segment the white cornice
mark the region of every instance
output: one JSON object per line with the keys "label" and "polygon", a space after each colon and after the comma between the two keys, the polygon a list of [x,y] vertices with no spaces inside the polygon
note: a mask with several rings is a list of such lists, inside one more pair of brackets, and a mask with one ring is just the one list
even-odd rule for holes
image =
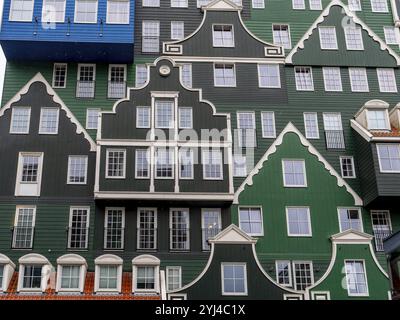
{"label": "white cornice", "polygon": [[239,6],[229,0],[215,0],[206,5],[201,7],[202,11],[241,11],[243,6]]}
{"label": "white cornice", "polygon": [[51,265],[48,259],[42,255],[34,253],[30,253],[19,258],[18,262],[20,263],[18,264],[36,264]]}
{"label": "white cornice", "polygon": [[124,260],[120,257],[112,254],[105,254],[100,256],[95,259],[95,264],[98,265],[122,265],[123,261]]}
{"label": "white cornice", "polygon": [[95,199],[140,199],[163,200],[167,199],[171,200],[187,200],[218,201],[233,201],[234,195],[233,193],[196,193],[182,192],[178,193],[172,192],[133,192],[125,191],[127,192],[117,191],[99,191],[95,193]]}
{"label": "white cornice", "polygon": [[334,243],[343,244],[370,244],[373,238],[373,236],[369,234],[352,229],[350,229],[345,231],[331,236],[331,241]]}
{"label": "white cornice", "polygon": [[340,187],[345,187],[347,191],[353,196],[355,205],[360,206],[363,204],[362,200],[354,190],[350,186],[337,172],[329,163],[305,137],[301,133],[294,125],[290,122],[271,145],[240,186],[235,193],[234,201],[235,205],[239,203],[239,199],[240,193],[244,190],[247,185],[249,186],[253,185],[253,177],[258,174],[271,154],[273,154],[277,151],[277,147],[282,144],[284,135],[290,132],[297,134],[303,146],[307,147],[308,152],[316,156],[319,162],[321,162],[329,173],[337,179],[337,185]]}
{"label": "white cornice", "polygon": [[81,256],[76,254],[65,254],[57,259],[57,264],[65,265],[69,264],[74,265],[84,265],[87,267],[86,259]]}
{"label": "white cornice", "polygon": [[248,235],[234,224],[232,224],[219,233],[214,237],[209,239],[210,244],[211,243],[220,244],[254,244],[258,241]]}

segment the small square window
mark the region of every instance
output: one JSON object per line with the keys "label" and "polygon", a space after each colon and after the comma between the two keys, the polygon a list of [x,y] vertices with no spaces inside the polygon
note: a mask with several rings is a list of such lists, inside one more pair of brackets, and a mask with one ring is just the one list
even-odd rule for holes
{"label": "small square window", "polygon": [[222,263],[221,267],[222,269],[222,276],[221,274],[222,282],[222,295],[247,295],[247,277],[246,264],[243,263],[239,264],[226,263]]}
{"label": "small square window", "polygon": [[307,187],[306,173],[305,166],[305,161],[303,160],[283,160],[282,163],[284,182],[284,186],[287,187]]}
{"label": "small square window", "polygon": [[322,5],[321,0],[309,0],[310,11],[311,10],[322,10]]}
{"label": "small square window", "polygon": [[298,10],[304,10],[305,8],[305,0],[292,0],[292,8]]}
{"label": "small square window", "polygon": [[270,64],[259,64],[258,67],[259,83],[259,87],[264,88],[280,88],[281,86],[280,75],[280,70],[279,65],[275,64],[274,65]]}
{"label": "small square window", "polygon": [[216,47],[234,47],[234,36],[233,25],[213,25],[213,46]]}
{"label": "small square window", "polygon": [[263,234],[263,220],[261,208],[246,208],[242,207],[240,208],[239,209],[239,222],[240,228],[248,234],[252,236],[262,236]]}
{"label": "small square window", "polygon": [[308,207],[286,207],[287,227],[289,237],[290,236],[312,236],[311,224],[310,215],[310,211]]}
{"label": "small square window", "polygon": [[233,64],[215,64],[214,67],[214,86],[219,87],[235,87],[236,85],[236,78],[235,65]]}
{"label": "small square window", "polygon": [[353,11],[362,11],[361,2],[361,0],[348,0],[348,5],[350,10]]}
{"label": "small square window", "polygon": [[387,111],[388,110],[373,110],[369,109],[365,112],[367,112],[367,117],[368,129],[371,130],[390,130],[389,117]]}

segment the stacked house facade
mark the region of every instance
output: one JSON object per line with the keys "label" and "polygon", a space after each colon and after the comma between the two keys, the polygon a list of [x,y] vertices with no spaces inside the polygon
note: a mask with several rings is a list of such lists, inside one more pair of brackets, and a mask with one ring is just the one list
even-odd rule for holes
{"label": "stacked house facade", "polygon": [[399,266],[400,240],[400,110],[398,94],[400,75],[399,0],[290,0],[284,1],[240,0],[5,0],[0,33],[0,43],[7,59],[0,122],[0,299],[261,299],[266,300],[395,299],[400,289]]}

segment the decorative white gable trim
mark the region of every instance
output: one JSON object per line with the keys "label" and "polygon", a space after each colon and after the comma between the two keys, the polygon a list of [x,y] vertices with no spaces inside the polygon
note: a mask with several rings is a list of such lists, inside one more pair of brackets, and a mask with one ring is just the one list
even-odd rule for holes
{"label": "decorative white gable trim", "polygon": [[201,7],[202,10],[205,11],[240,11],[242,10],[242,6],[239,6],[229,0],[215,0],[206,5]]}
{"label": "decorative white gable trim", "polygon": [[400,63],[400,57],[374,32],[361,20],[357,17],[355,13],[350,10],[344,3],[339,0],[332,0],[329,5],[325,8],[321,14],[312,25],[308,31],[307,31],[296,45],[291,51],[286,58],[286,63],[291,64],[293,63],[293,57],[296,52],[300,49],[304,49],[304,42],[309,39],[309,38],[320,23],[322,23],[329,14],[330,10],[333,6],[339,6],[343,8],[345,14],[352,19],[355,23],[361,25],[362,29],[366,31],[373,40],[380,44],[380,49],[383,51],[387,51],[396,61],[398,66]]}
{"label": "decorative white gable trim", "polygon": [[357,230],[351,229],[349,229],[345,231],[331,236],[331,240],[333,243],[344,244],[342,243],[349,244],[368,244],[372,242],[373,236]]}
{"label": "decorative white gable trim", "polygon": [[160,259],[152,255],[151,255],[146,254],[135,257],[132,261],[132,265],[160,265]]}
{"label": "decorative white gable trim", "polygon": [[76,118],[69,108],[68,108],[55,91],[43,76],[40,72],[39,72],[18,91],[0,110],[0,117],[3,116],[5,111],[10,108],[12,104],[20,100],[22,96],[28,92],[31,85],[35,82],[41,82],[46,86],[47,92],[49,95],[53,96],[53,101],[60,105],[61,109],[64,110],[67,116],[72,123],[76,125],[76,133],[79,134],[83,133],[85,138],[90,144],[90,151],[96,151],[96,144],[81,124]]}
{"label": "decorative white gable trim", "polygon": [[66,265],[85,265],[87,268],[87,263],[85,259],[81,256],[76,254],[65,254],[57,259],[57,264]]}
{"label": "decorative white gable trim", "polygon": [[219,233],[214,237],[210,239],[209,240],[210,243],[221,244],[254,244],[258,241],[257,240],[251,237],[234,224],[232,224]]}
{"label": "decorative white gable trim", "polygon": [[353,196],[355,205],[360,206],[363,204],[362,199],[358,195],[333,167],[326,160],[317,150],[301,133],[290,121],[284,129],[265,153],[249,174],[235,193],[234,200],[234,204],[239,204],[239,199],[240,193],[245,190],[246,185],[250,186],[253,185],[253,177],[259,173],[263,166],[264,162],[268,160],[270,155],[275,153],[277,151],[277,147],[282,144],[284,135],[290,132],[297,134],[300,139],[302,145],[308,148],[309,152],[317,157],[318,161],[322,163],[327,171],[333,176],[337,178],[337,185],[340,187],[345,187],[347,191]]}
{"label": "decorative white gable trim", "polygon": [[105,254],[101,256],[100,256],[95,259],[95,264],[98,265],[102,264],[103,265],[122,265],[123,261],[123,259],[118,256],[111,254]]}

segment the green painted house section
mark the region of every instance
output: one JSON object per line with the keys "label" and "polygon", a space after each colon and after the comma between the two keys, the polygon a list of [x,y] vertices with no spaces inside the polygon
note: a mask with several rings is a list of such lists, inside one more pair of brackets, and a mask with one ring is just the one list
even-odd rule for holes
{"label": "green painted house section", "polygon": [[[329,291],[331,300],[346,300],[350,299],[359,300],[371,299],[378,300],[387,300],[390,289],[388,278],[384,275],[375,262],[372,255],[368,244],[338,244],[336,257],[334,265],[328,276],[322,281],[322,283],[311,289],[312,292],[317,291]],[[345,260],[363,260],[367,278],[369,296],[360,296],[362,297],[349,296],[346,283],[345,264]]]}
{"label": "green painted house section", "polygon": [[161,260],[160,268],[166,270],[166,267],[172,267],[176,266],[181,267],[181,271],[182,277],[181,279],[182,283],[182,287],[190,283],[198,277],[204,269],[208,261],[208,256],[207,259],[200,260],[188,259],[165,259]]}

